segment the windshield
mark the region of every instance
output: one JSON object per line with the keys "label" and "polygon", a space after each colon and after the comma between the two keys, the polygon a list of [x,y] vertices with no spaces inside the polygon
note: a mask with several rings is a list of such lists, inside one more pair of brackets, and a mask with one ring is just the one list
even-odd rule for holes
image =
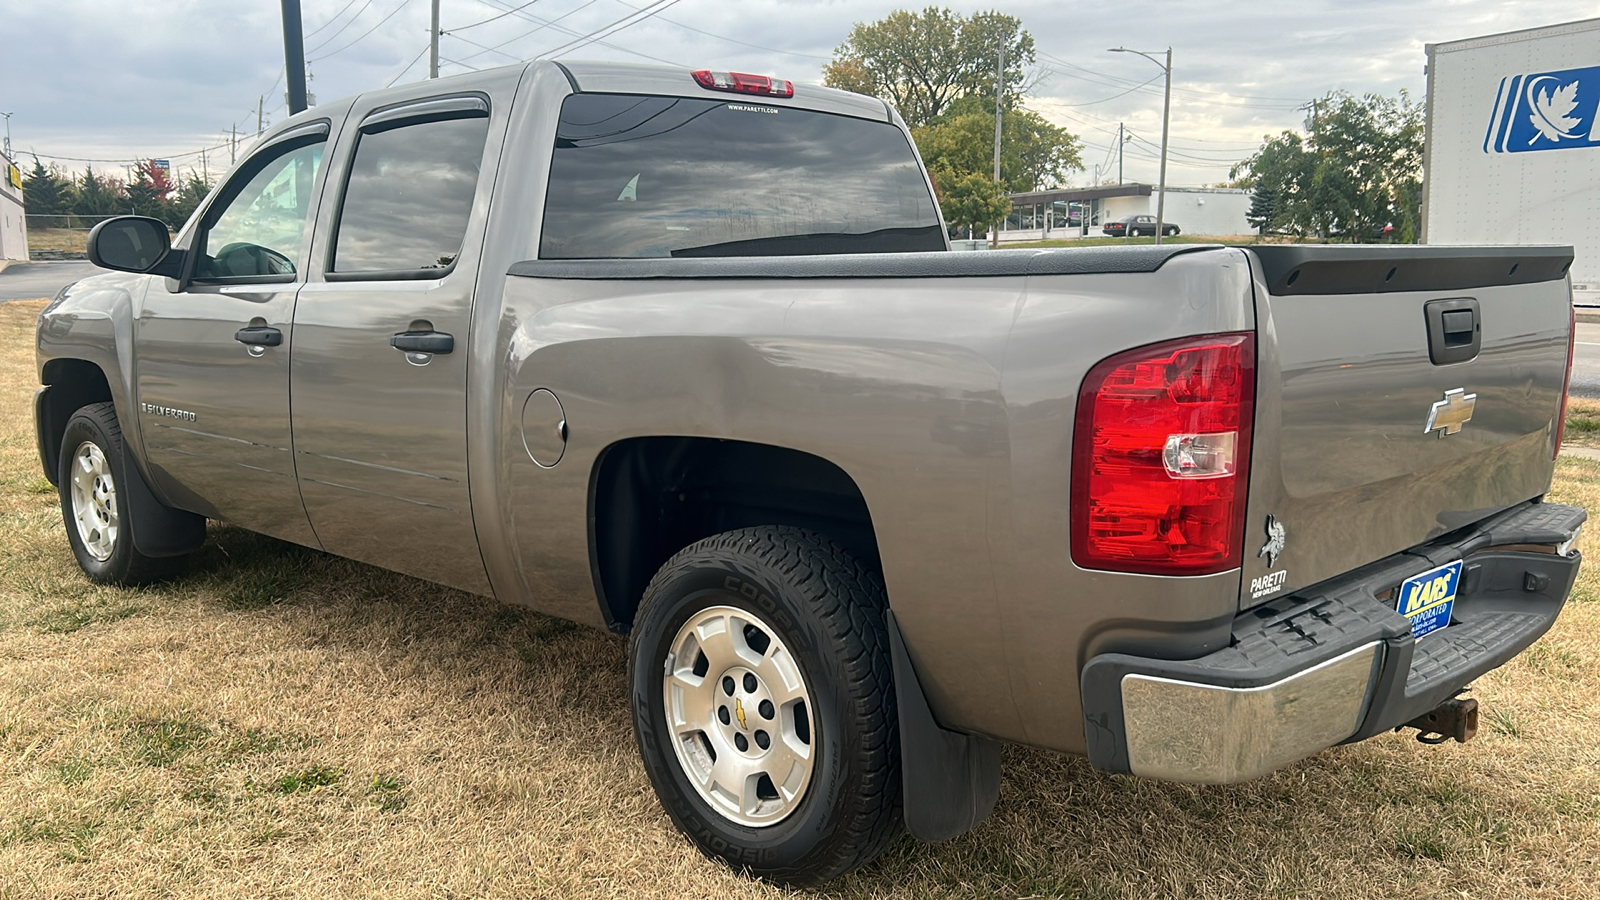
{"label": "windshield", "polygon": [[574,94],[563,103],[550,175],[539,256],[546,259],[724,256],[923,251],[946,249],[941,221],[909,142],[896,126],[850,117],[734,101],[624,95]]}

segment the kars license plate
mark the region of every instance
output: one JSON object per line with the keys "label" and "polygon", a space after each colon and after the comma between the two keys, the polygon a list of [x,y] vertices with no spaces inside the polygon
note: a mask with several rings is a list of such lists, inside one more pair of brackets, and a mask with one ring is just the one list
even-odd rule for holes
{"label": "kars license plate", "polygon": [[1410,620],[1414,638],[1420,638],[1449,624],[1452,609],[1459,585],[1463,562],[1458,560],[1410,578],[1400,585],[1396,593],[1398,611]]}

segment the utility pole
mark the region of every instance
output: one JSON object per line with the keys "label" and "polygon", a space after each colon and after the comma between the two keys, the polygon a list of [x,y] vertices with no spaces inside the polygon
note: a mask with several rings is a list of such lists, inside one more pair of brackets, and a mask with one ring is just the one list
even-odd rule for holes
{"label": "utility pole", "polygon": [[281,0],[286,67],[285,72],[290,116],[304,111],[307,107],[303,34],[299,0]]}
{"label": "utility pole", "polygon": [[258,125],[256,135],[259,137],[264,129],[264,95],[258,95],[258,102],[257,115]]}
{"label": "utility pole", "polygon": [[237,127],[236,123],[231,126],[230,147],[230,166],[236,163]]}
{"label": "utility pole", "polygon": [[431,7],[430,52],[430,66],[429,79],[438,79],[439,55],[440,20],[440,0],[432,0]]}
{"label": "utility pole", "polygon": [[9,127],[9,120],[14,113],[10,112],[0,112],[0,117],[5,118],[5,133],[3,149],[5,158],[9,161],[12,157],[11,138]]}
{"label": "utility pole", "polygon": [[[998,56],[996,87],[996,97],[993,174],[996,186],[1001,184],[1001,147],[1002,125],[1002,109],[1005,63],[1005,48],[1002,44]],[[999,223],[995,223],[991,230],[991,247],[997,249],[998,241]]]}
{"label": "utility pole", "polygon": [[1122,133],[1122,122],[1117,122],[1117,184],[1122,184],[1122,148],[1123,144]]}
{"label": "utility pole", "polygon": [[209,177],[206,150],[201,150],[202,162],[203,180],[209,184]]}
{"label": "utility pole", "polygon": [[1172,51],[1170,47],[1165,51],[1165,62],[1148,53],[1119,47],[1113,48],[1108,52],[1118,52],[1133,53],[1142,56],[1163,67],[1165,78],[1165,86],[1158,198],[1155,243],[1159,245],[1163,239],[1165,188],[1165,177],[1167,168],[1171,86],[1172,76]]}

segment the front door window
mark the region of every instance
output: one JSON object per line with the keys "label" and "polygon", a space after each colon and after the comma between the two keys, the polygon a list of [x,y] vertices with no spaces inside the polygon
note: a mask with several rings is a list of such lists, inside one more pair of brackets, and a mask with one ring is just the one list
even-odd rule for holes
{"label": "front door window", "polygon": [[325,145],[321,140],[288,151],[268,161],[238,189],[238,193],[221,207],[221,212],[207,217],[210,223],[199,236],[194,277],[203,280],[227,280],[236,279],[292,281],[299,270],[304,238],[312,206],[312,196]]}

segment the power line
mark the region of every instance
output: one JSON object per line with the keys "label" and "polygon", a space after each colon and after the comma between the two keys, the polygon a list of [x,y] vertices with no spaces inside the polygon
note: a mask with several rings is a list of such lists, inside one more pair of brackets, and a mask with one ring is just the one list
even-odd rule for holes
{"label": "power line", "polygon": [[317,51],[326,46],[334,40],[358,20],[361,16],[371,5],[374,0],[367,0],[348,21],[326,39],[308,51],[308,55]]}
{"label": "power line", "polygon": [[304,36],[308,38],[325,29],[335,21],[357,1],[355,0],[349,0],[346,5],[321,25]]}
{"label": "power line", "polygon": [[[1284,103],[1303,104],[1305,100],[1298,98],[1274,97],[1255,95],[1238,94],[1227,92],[1210,91],[1197,88],[1180,87],[1175,85],[1172,90],[1177,93],[1188,93],[1259,100],[1275,103]],[[1077,65],[1059,57],[1041,51],[1039,55],[1054,63],[1102,78],[1126,84],[1133,84],[1135,80],[1124,78]],[[1068,77],[1084,77],[1060,72]]]}
{"label": "power line", "polygon": [[425,43],[422,48],[414,58],[392,79],[384,87],[391,87],[403,77],[409,69],[413,66],[425,55],[426,55],[431,47],[431,43]]}
{"label": "power line", "polygon": [[[713,33],[661,16],[660,21],[706,36],[755,49],[809,59],[813,59],[831,62],[832,58],[767,47]],[[617,0],[624,6],[633,6],[623,0]],[[648,7],[632,7],[636,9],[642,9]]]}
{"label": "power line", "polygon": [[644,8],[650,10],[632,21],[628,21],[634,14],[612,23],[619,27],[606,26],[578,40],[547,51],[540,55],[552,58],[595,42],[602,36],[608,37],[647,19],[677,4],[682,0],[659,0],[654,5]]}
{"label": "power line", "polygon": [[[526,13],[517,13],[520,18],[537,23],[536,27],[491,47],[484,47],[485,52],[500,52],[504,55],[514,59],[522,59],[522,57],[500,51],[501,48],[522,39],[548,27],[554,27],[566,33],[575,35],[579,33],[556,24],[560,21],[594,4],[597,0],[586,0],[588,1],[553,19],[545,20]],[[466,59],[473,59],[483,53],[469,55]],[[501,6],[498,2],[492,5]]]}
{"label": "power line", "polygon": [[380,20],[374,26],[352,41],[337,49],[314,59],[308,59],[307,63],[323,60],[346,50],[363,40],[383,25],[410,4],[411,0],[403,0],[400,4],[391,12]]}
{"label": "power line", "polygon": [[441,32],[445,34],[462,31],[490,23],[514,14],[541,1],[539,0],[529,0],[520,6],[505,11],[495,16],[471,24],[450,29]]}
{"label": "power line", "polygon": [[[554,19],[544,20],[527,13],[519,13],[520,18],[539,23],[536,27],[491,47],[486,46],[454,34],[448,35],[483,49],[480,52],[468,55],[464,59],[471,60],[490,52],[494,52],[513,60],[522,61],[528,58],[499,49],[513,43],[549,27],[566,34],[581,38],[592,36],[596,31],[585,35],[573,29],[556,23],[594,4],[597,0],[590,0]],[[673,66],[686,66],[683,63],[658,57],[603,40],[593,41],[602,46],[632,55]],[[494,0],[494,5],[504,6],[499,0]]]}

